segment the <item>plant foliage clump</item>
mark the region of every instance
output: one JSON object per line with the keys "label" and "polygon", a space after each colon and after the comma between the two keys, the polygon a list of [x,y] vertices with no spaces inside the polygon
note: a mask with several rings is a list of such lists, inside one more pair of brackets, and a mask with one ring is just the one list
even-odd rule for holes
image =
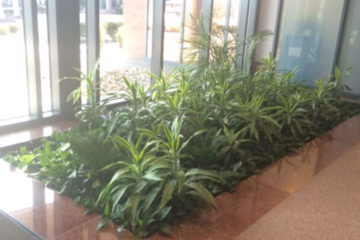
{"label": "plant foliage clump", "polygon": [[[209,204],[216,208],[214,196],[224,191],[232,190],[237,183],[250,175],[258,172],[267,165],[302,146],[311,139],[322,134],[359,111],[360,106],[340,100],[346,87],[341,84],[341,75],[337,69],[334,76],[318,80],[313,88],[292,80],[296,71],[281,71],[276,68],[276,61],[271,55],[261,60],[261,65],[254,74],[250,73],[253,51],[261,36],[257,36],[250,43],[250,55],[245,67],[239,66],[237,51],[238,46],[236,34],[230,30],[224,43],[223,35],[218,42],[214,36],[188,43],[196,46],[190,50],[198,64],[192,64],[155,78],[155,84],[147,89],[138,82],[123,78],[128,88],[117,96],[127,100],[126,105],[109,110],[104,103],[96,101],[97,86],[95,81],[96,69],[79,79],[87,83],[89,104],[78,112],[80,123],[70,131],[55,135],[49,140],[44,140],[42,146],[32,151],[23,148],[18,155],[14,154],[6,156],[9,161],[25,168],[28,173],[44,181],[48,185],[75,199],[103,216],[99,229],[112,221],[119,225],[119,230],[128,229],[139,237],[145,237],[157,231],[169,233],[172,220],[181,216],[203,204]],[[78,101],[82,92],[80,88],[70,95],[71,100]],[[203,59],[198,51],[209,50],[209,58]]]}

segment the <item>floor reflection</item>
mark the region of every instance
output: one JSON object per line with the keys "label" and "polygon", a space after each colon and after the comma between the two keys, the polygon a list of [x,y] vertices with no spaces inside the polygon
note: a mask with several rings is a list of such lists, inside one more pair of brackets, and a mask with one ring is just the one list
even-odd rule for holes
{"label": "floor reflection", "polygon": [[13,145],[21,143],[24,143],[32,140],[50,136],[55,132],[62,132],[69,128],[74,126],[76,123],[76,121],[62,120],[59,121],[51,124],[50,124],[42,126],[39,126],[28,129],[18,131],[9,133],[0,133],[0,148],[2,148]]}

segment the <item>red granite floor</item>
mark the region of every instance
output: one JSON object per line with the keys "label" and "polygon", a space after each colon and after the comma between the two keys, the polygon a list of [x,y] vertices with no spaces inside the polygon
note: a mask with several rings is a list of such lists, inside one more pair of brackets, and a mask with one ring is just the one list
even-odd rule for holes
{"label": "red granite floor", "polygon": [[[360,116],[356,116],[341,124],[333,130],[321,137],[309,143],[296,154],[287,156],[266,169],[262,175],[254,176],[239,184],[234,193],[224,193],[216,198],[219,208],[216,212],[211,208],[205,208],[183,220],[173,223],[173,233],[171,238],[156,234],[148,239],[157,240],[161,239],[216,240],[236,239],[248,230],[281,206],[285,202],[315,179],[321,172],[337,162],[360,141]],[[21,171],[10,168],[8,164],[0,159],[0,208],[27,226],[47,239],[62,240],[112,240],[118,239],[122,240],[135,239],[129,232],[118,234],[115,229],[110,227],[100,232],[95,231],[100,217],[96,215],[84,216],[85,209],[66,197],[61,196],[56,192],[46,188],[40,183],[26,176]],[[267,239],[263,234],[261,239]]]}
{"label": "red granite floor", "polygon": [[304,239],[309,240],[360,240],[360,194],[359,190],[360,182],[360,141],[355,147],[348,151],[337,160],[322,171],[307,184],[298,191],[290,196],[280,204],[262,217],[255,223],[233,240],[260,240],[264,239],[269,240],[290,240],[288,239],[300,240]]}

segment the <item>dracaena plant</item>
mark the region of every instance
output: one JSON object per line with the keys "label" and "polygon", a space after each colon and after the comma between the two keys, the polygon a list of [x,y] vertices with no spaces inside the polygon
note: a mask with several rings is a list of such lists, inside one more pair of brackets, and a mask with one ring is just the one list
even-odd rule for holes
{"label": "dracaena plant", "polygon": [[134,232],[139,236],[144,237],[158,228],[165,232],[169,232],[169,227],[168,222],[189,208],[186,203],[191,199],[196,202],[200,200],[217,207],[211,193],[200,183],[205,180],[210,181],[222,182],[222,179],[214,173],[200,169],[192,169],[187,171],[182,167],[180,162],[182,151],[193,137],[191,137],[182,143],[180,133],[182,120],[176,118],[173,123],[171,129],[164,125],[161,125],[161,130],[165,136],[164,140],[158,138],[152,131],[142,130],[145,135],[149,137],[144,143],[144,136],[140,137],[136,143],[132,143],[116,135],[113,139],[116,148],[125,153],[125,158],[119,161],[109,165],[99,171],[115,171],[112,178],[101,193],[98,200],[98,206],[104,210],[104,219],[99,226],[102,226],[111,219],[120,225],[119,230],[125,227]]}
{"label": "dracaena plant", "polygon": [[[101,90],[99,81],[97,78],[99,67],[100,61],[97,61],[93,68],[89,71],[88,75],[80,70],[81,69],[76,69],[80,75],[80,77],[67,77],[61,80],[74,80],[80,83],[79,87],[71,92],[68,96],[67,101],[71,101],[75,104],[82,104],[82,106],[78,106],[78,111],[76,114],[77,118],[81,121],[86,124],[89,130],[99,127],[102,123],[106,111],[106,105],[111,98],[105,99],[100,101],[99,96]],[[86,103],[81,103],[81,97],[85,92],[86,99]]]}
{"label": "dracaena plant", "polygon": [[305,97],[298,94],[294,94],[287,98],[282,97],[284,96],[279,96],[280,104],[279,106],[275,107],[276,113],[275,112],[274,117],[279,124],[281,129],[283,130],[285,134],[291,134],[295,136],[299,134],[302,135],[306,133],[306,127],[311,125],[311,121],[308,117],[307,112],[305,108],[306,105],[309,100]]}
{"label": "dracaena plant", "polygon": [[240,99],[233,103],[234,113],[229,116],[230,121],[232,126],[236,129],[240,129],[244,128],[246,133],[245,136],[256,139],[258,141],[264,138],[271,142],[273,140],[273,136],[277,134],[280,130],[280,126],[274,117],[274,107],[268,107],[264,106],[264,100],[263,96],[255,96],[249,101],[244,101]]}
{"label": "dracaena plant", "polygon": [[197,198],[214,206],[216,206],[215,202],[209,191],[196,181],[200,180],[204,180],[222,182],[223,180],[213,172],[197,169],[191,169],[186,172],[182,165],[182,159],[186,157],[184,151],[192,139],[205,132],[203,129],[194,133],[185,140],[181,132],[181,130],[183,125],[184,117],[183,116],[175,118],[170,127],[162,123],[157,131],[149,131],[144,129],[143,132],[152,139],[157,142],[156,148],[157,152],[162,153],[162,158],[171,163],[171,168],[168,172],[168,177],[169,183],[166,184],[168,190],[163,193],[162,201],[162,205],[165,205],[170,199],[167,192],[176,193],[175,196],[181,200],[187,195],[191,196],[193,198]]}

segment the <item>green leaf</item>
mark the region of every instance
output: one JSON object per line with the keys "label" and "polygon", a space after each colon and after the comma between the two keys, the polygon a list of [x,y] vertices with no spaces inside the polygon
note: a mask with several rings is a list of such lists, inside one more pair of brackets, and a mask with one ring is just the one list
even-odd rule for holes
{"label": "green leaf", "polygon": [[96,231],[97,229],[97,231],[102,229],[111,223],[113,221],[109,218],[106,217],[102,218],[102,219],[98,225]]}
{"label": "green leaf", "polygon": [[110,205],[108,201],[105,206],[104,213],[105,216],[110,216]]}
{"label": "green leaf", "polygon": [[101,184],[99,180],[97,180],[93,182],[91,186],[93,189],[100,187]]}
{"label": "green leaf", "polygon": [[194,191],[189,193],[191,194],[198,197],[203,201],[211,205],[215,208],[217,208],[217,205],[215,200],[211,193],[201,184],[197,183],[188,183],[187,185],[188,187],[193,189]]}
{"label": "green leaf", "polygon": [[152,181],[159,181],[163,180],[162,177],[157,175],[156,172],[152,171],[150,173],[150,171],[146,173],[144,177],[144,179]]}
{"label": "green leaf", "polygon": [[148,194],[147,194],[146,198],[144,202],[144,208],[145,210],[149,210],[150,206],[154,203],[154,201],[159,194],[161,190],[161,187],[158,187],[154,189]]}
{"label": "green leaf", "polygon": [[159,210],[162,210],[171,199],[173,195],[174,191],[176,187],[176,180],[169,180],[171,181],[167,182],[164,188],[161,201],[159,208]]}
{"label": "green leaf", "polygon": [[170,212],[172,208],[170,205],[169,207],[165,207],[164,210],[163,208],[160,214],[161,216],[160,215],[160,220],[162,221],[167,217]]}
{"label": "green leaf", "polygon": [[144,200],[142,199],[144,198],[139,195],[135,195],[130,198],[131,215],[131,226],[133,231],[134,231],[136,227],[137,213],[138,208],[140,201]]}
{"label": "green leaf", "polygon": [[234,170],[232,171],[238,171],[241,167],[243,164],[243,162],[242,161],[238,161],[237,163],[233,165],[232,169]]}
{"label": "green leaf", "polygon": [[125,226],[123,225],[119,225],[117,229],[117,232],[121,233],[124,229]]}
{"label": "green leaf", "polygon": [[201,169],[197,168],[195,170],[195,168],[187,171],[185,175],[187,176],[185,177],[191,177],[194,179],[205,179],[218,182],[223,182],[225,181],[223,178],[216,174],[216,173]]}
{"label": "green leaf", "polygon": [[202,130],[200,130],[196,132],[184,142],[179,150],[180,153],[189,143],[193,138],[207,131],[204,129]]}
{"label": "green leaf", "polygon": [[131,185],[132,187],[132,184],[126,184],[128,185],[121,186],[112,196],[113,201],[112,212],[114,212],[116,207],[119,203],[127,190],[128,190]]}
{"label": "green leaf", "polygon": [[182,170],[181,170],[177,172],[178,188],[178,194],[181,194],[182,193],[186,178],[185,172]]}
{"label": "green leaf", "polygon": [[166,234],[171,235],[172,232],[171,229],[170,225],[166,223],[161,223],[159,228],[161,232]]}

